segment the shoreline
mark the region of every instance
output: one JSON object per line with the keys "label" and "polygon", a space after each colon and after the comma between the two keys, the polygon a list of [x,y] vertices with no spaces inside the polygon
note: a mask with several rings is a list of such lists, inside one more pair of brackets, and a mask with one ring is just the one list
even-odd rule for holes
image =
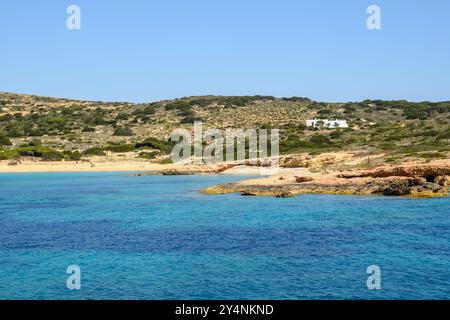
{"label": "shoreline", "polygon": [[[283,168],[257,167],[234,163],[225,163],[210,165],[196,165],[179,163],[171,164],[159,164],[140,161],[96,161],[84,162],[64,161],[56,162],[22,161],[13,165],[6,161],[0,161],[0,173],[33,173],[74,172],[130,172],[130,176],[138,177],[152,175],[228,175],[241,176],[242,180],[232,183],[221,184],[208,187],[200,191],[205,194],[217,194],[238,193],[244,196],[263,196],[290,197],[302,194],[382,195],[391,196],[426,197],[439,197],[448,196],[450,184],[450,160],[439,160],[427,163],[407,163],[399,165],[382,165],[372,169],[355,169],[348,171],[341,171],[314,173],[305,167]],[[253,175],[252,179],[244,178]]]}
{"label": "shoreline", "polygon": [[205,188],[201,192],[211,195],[237,193],[243,196],[260,196],[291,197],[303,194],[327,194],[350,195],[371,195],[402,196],[418,198],[443,197],[448,196],[450,184],[450,160],[427,163],[412,163],[400,165],[385,165],[372,169],[357,170],[322,174],[305,174],[300,171],[262,178],[242,180],[237,182],[221,184]]}
{"label": "shoreline", "polygon": [[93,162],[57,161],[53,162],[35,161],[22,161],[15,165],[9,165],[10,161],[0,160],[0,174],[5,173],[34,173],[39,172],[43,173],[62,172],[135,172],[137,176],[153,175],[157,174],[164,175],[224,175],[247,176],[270,176],[278,174],[293,172],[298,172],[298,170],[307,170],[303,168],[278,168],[273,170],[269,168],[243,165],[229,164],[205,165],[190,165],[181,163],[167,164],[162,164],[137,161],[99,161]]}
{"label": "shoreline", "polygon": [[140,162],[132,162],[128,161],[124,162],[97,162],[93,163],[87,162],[39,162],[28,161],[15,165],[8,165],[8,161],[0,161],[0,173],[31,173],[40,172],[44,173],[59,172],[109,172],[132,171],[136,172],[153,171],[157,171],[169,169],[178,169],[182,166],[175,164],[160,164]]}

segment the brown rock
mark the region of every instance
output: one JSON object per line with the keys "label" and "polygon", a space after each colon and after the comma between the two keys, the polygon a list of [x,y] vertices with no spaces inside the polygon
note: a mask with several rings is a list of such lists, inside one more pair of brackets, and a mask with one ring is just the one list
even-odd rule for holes
{"label": "brown rock", "polygon": [[252,192],[248,191],[242,191],[241,194],[243,196],[256,196],[256,194]]}
{"label": "brown rock", "polygon": [[438,184],[438,185],[446,187],[450,186],[450,176],[446,175],[442,176],[439,176],[435,178],[434,183]]}
{"label": "brown rock", "polygon": [[428,182],[432,182],[439,176],[450,175],[450,167],[447,162],[440,164],[424,164],[402,165],[385,166],[380,168],[369,170],[362,170],[351,172],[347,172],[339,174],[338,177],[347,179],[359,177],[366,177],[379,178],[395,176],[414,177],[421,177],[425,178]]}
{"label": "brown rock", "polygon": [[310,181],[315,180],[311,177],[301,176],[296,176],[295,179],[297,183],[309,182]]}
{"label": "brown rock", "polygon": [[296,155],[284,157],[282,157],[280,161],[280,165],[283,167],[289,168],[302,167],[309,167],[312,159],[312,156],[304,154],[300,154],[302,155]]}
{"label": "brown rock", "polygon": [[425,178],[421,177],[414,177],[412,181],[412,184],[415,185],[422,185],[427,183],[427,180]]}
{"label": "brown rock", "polygon": [[444,196],[448,195],[448,188],[435,183],[426,183],[425,185],[419,186],[415,186],[411,188],[411,196],[418,197],[427,197]]}
{"label": "brown rock", "polygon": [[363,170],[336,175],[332,174],[315,175],[314,177],[304,176],[294,176],[295,182],[288,178],[282,182],[277,179],[270,178],[252,179],[242,182],[225,184],[209,188],[205,192],[210,194],[239,193],[243,195],[251,195],[285,197],[308,193],[323,194],[358,194],[362,195],[379,194],[394,196],[427,197],[448,196],[449,174],[441,174],[450,170],[449,162],[442,162],[438,164],[421,163],[412,165],[390,166],[388,170],[384,167],[373,170]]}
{"label": "brown rock", "polygon": [[411,182],[413,181],[403,180],[398,180],[390,183],[387,187],[383,192],[384,195],[391,195],[396,196],[407,195],[411,194],[412,183]]}

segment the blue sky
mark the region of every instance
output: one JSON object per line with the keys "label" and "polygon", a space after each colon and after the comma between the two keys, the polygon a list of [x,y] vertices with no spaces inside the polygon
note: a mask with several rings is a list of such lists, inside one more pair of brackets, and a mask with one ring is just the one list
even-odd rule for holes
{"label": "blue sky", "polygon": [[[417,1],[395,0],[307,0],[225,0],[221,1],[203,0],[95,0],[49,1],[2,0],[0,6],[0,91],[5,91],[94,100],[142,102],[186,96],[211,94],[230,95],[246,95],[305,96],[322,101],[352,101],[366,99],[406,99],[415,101],[430,100],[450,100],[450,0]],[[73,3],[81,7],[82,14],[82,30],[71,31],[66,28],[66,8]],[[372,4],[380,5],[382,17],[382,30],[371,31],[366,28],[367,7]]]}

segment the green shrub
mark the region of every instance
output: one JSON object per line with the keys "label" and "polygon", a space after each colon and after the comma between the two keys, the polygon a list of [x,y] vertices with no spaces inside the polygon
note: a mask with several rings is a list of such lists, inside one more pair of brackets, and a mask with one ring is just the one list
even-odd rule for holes
{"label": "green shrub", "polygon": [[20,158],[20,155],[16,150],[12,149],[8,149],[0,148],[0,160],[9,160],[16,159]]}
{"label": "green shrub", "polygon": [[159,162],[161,164],[172,164],[173,162],[173,161],[170,157],[165,159],[164,159]]}
{"label": "green shrub", "polygon": [[174,101],[176,102],[166,104],[165,106],[165,110],[186,110],[191,108],[191,104],[189,102],[185,101]]}
{"label": "green shrub", "polygon": [[339,130],[337,130],[333,132],[328,136],[332,139],[338,139],[342,137],[343,136],[343,132]]}
{"label": "green shrub", "polygon": [[150,160],[156,158],[159,154],[159,152],[155,151],[151,152],[140,152],[139,154],[139,158],[142,158]]}
{"label": "green shrub", "polygon": [[173,143],[169,142],[162,141],[156,138],[150,137],[140,143],[137,143],[135,146],[136,149],[143,148],[141,147],[146,147],[160,150],[165,153],[170,153],[173,147]]}
{"label": "green shrub", "polygon": [[427,152],[423,153],[418,153],[417,156],[426,159],[445,159],[447,157],[446,154],[438,152]]}
{"label": "green shrub", "polygon": [[28,132],[28,136],[33,137],[40,137],[44,135],[44,132],[43,132],[39,130],[31,130]]}
{"label": "green shrub", "polygon": [[317,135],[313,135],[309,140],[311,143],[317,146],[324,146],[332,144],[332,142],[329,137],[321,134],[315,134]]}
{"label": "green shrub", "polygon": [[123,153],[132,151],[135,149],[135,145],[131,144],[119,144],[115,145],[109,145],[104,148],[105,150],[117,153]]}
{"label": "green shrub", "polygon": [[73,151],[75,152],[69,151],[64,151],[63,153],[64,157],[66,160],[75,161],[80,161],[82,157],[82,154],[78,151]]}
{"label": "green shrub", "polygon": [[436,139],[439,140],[449,140],[450,138],[450,130],[448,130],[443,132],[438,135],[437,135]]}
{"label": "green shrub", "polygon": [[9,114],[5,114],[5,115],[0,116],[0,122],[5,122],[13,120],[14,118],[13,116]]}
{"label": "green shrub", "polygon": [[6,137],[2,135],[0,135],[0,146],[11,146],[12,144],[12,142]]}
{"label": "green shrub", "polygon": [[280,99],[284,101],[297,102],[310,102],[311,100],[311,99],[304,97],[285,97]]}
{"label": "green shrub", "polygon": [[97,147],[93,147],[88,149],[83,152],[83,155],[90,156],[105,156],[106,154],[103,149]]}
{"label": "green shrub", "polygon": [[117,120],[127,120],[129,119],[129,115],[125,113],[120,113],[114,118]]}
{"label": "green shrub", "polygon": [[91,127],[84,127],[82,130],[82,132],[95,132],[96,130],[95,128]]}
{"label": "green shrub", "polygon": [[102,116],[98,115],[97,115],[90,119],[89,118],[89,123],[93,125],[107,125],[109,122],[105,120]]}
{"label": "green shrub", "polygon": [[63,159],[63,154],[55,150],[48,147],[38,146],[27,146],[25,147],[20,147],[16,148],[17,152],[22,156],[27,157],[36,157],[40,158],[45,161],[59,161]]}
{"label": "green shrub", "polygon": [[151,115],[155,113],[156,112],[156,108],[155,107],[150,105],[150,106],[145,107],[142,111],[143,114],[146,115]]}
{"label": "green shrub", "polygon": [[201,121],[203,120],[199,117],[194,116],[190,115],[191,116],[186,116],[182,119],[181,119],[180,123],[185,124],[191,124],[197,121]]}
{"label": "green shrub", "polygon": [[38,139],[35,139],[31,140],[28,144],[28,146],[42,146],[42,141]]}
{"label": "green shrub", "polygon": [[120,127],[115,129],[113,136],[133,136],[134,134],[131,128],[127,127]]}

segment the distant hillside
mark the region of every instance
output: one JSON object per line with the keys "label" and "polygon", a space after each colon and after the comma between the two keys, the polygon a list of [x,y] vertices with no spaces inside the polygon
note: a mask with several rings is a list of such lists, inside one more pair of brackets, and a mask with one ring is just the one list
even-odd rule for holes
{"label": "distant hillside", "polygon": [[[0,159],[12,159],[27,156],[32,156],[46,160],[78,160],[95,156],[115,156],[125,153],[129,156],[149,159],[160,158],[172,149],[168,139],[173,129],[181,127],[191,129],[194,120],[202,120],[206,128],[280,128],[281,138],[280,148],[282,153],[316,153],[344,149],[388,153],[387,161],[397,161],[406,157],[445,158],[450,150],[450,102],[427,102],[415,103],[404,101],[370,101],[343,103],[323,103],[304,98],[278,98],[267,96],[216,96],[190,97],[142,104],[83,101],[42,97],[9,93],[0,93]],[[314,118],[347,120],[350,127],[346,129],[314,129],[305,127],[305,120]]]}

